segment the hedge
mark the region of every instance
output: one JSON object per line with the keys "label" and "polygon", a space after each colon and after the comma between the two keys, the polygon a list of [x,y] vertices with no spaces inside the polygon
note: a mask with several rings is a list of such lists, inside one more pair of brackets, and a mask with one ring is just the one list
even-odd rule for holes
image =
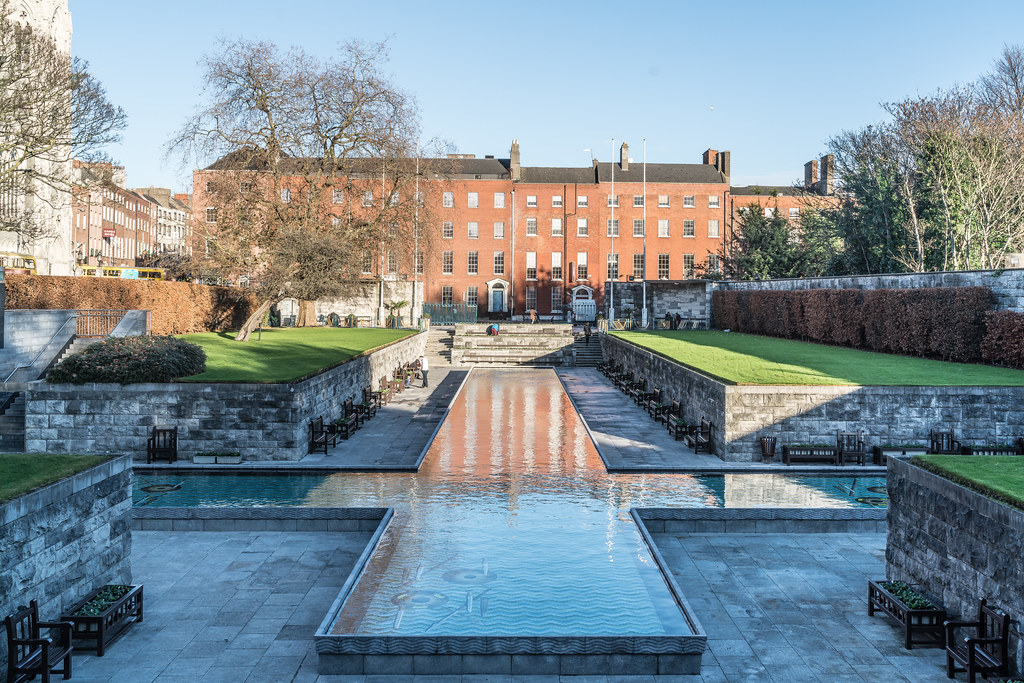
{"label": "hedge", "polygon": [[6,305],[8,309],[78,309],[149,310],[151,333],[160,335],[218,331],[239,328],[257,304],[249,293],[238,288],[216,287],[180,282],[136,280],[90,277],[10,275],[6,277]]}
{"label": "hedge", "polygon": [[994,364],[1004,365],[1024,370],[1024,317],[1021,313],[1010,311],[988,311],[986,315],[986,334],[982,343],[982,354],[985,361]]}
{"label": "hedge", "polygon": [[889,353],[930,357],[961,362],[978,362],[982,360],[982,343],[986,328],[986,314],[996,302],[993,293],[986,287],[942,287],[936,288],[863,290],[855,289],[822,289],[787,291],[717,291],[713,293],[713,308],[716,327],[742,332],[802,340]]}

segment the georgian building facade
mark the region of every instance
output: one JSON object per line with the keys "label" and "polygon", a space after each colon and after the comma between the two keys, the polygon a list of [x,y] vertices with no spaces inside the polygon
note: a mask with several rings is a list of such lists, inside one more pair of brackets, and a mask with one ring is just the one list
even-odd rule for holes
{"label": "georgian building facade", "polygon": [[[606,283],[646,280],[685,280],[716,273],[739,205],[730,184],[730,152],[708,149],[698,163],[637,163],[630,159],[628,144],[622,144],[617,162],[594,162],[590,167],[534,167],[521,165],[519,141],[513,141],[508,158],[455,155],[444,161],[445,175],[424,181],[427,220],[420,228],[426,233],[413,254],[367,254],[364,275],[368,280],[414,280],[422,284],[424,302],[475,306],[480,318],[507,315],[521,316],[532,308],[543,317],[560,318],[574,299],[592,299],[604,310]],[[357,213],[384,200],[368,178],[349,179],[347,193],[335,193],[335,211]],[[194,172],[194,208],[197,222],[215,222],[218,212],[212,191],[220,165]]]}
{"label": "georgian building facade", "polygon": [[154,252],[156,245],[156,213],[157,205],[138,193],[124,187],[125,175],[123,168],[104,163],[85,163],[75,160],[74,165],[77,183],[73,187],[73,232],[76,266],[110,266],[134,268],[143,265]]}

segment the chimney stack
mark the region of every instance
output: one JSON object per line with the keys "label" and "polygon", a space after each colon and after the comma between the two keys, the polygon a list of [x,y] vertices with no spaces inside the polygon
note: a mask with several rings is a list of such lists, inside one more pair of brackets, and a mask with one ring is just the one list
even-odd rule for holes
{"label": "chimney stack", "polygon": [[833,155],[829,154],[821,157],[821,167],[820,194],[828,196],[833,195],[833,185],[834,159]]}
{"label": "chimney stack", "polygon": [[629,148],[627,143],[623,142],[620,148],[620,166],[622,171],[628,171],[629,165]]}
{"label": "chimney stack", "polygon": [[818,160],[812,160],[805,163],[804,169],[805,173],[804,185],[805,189],[809,191],[816,188],[818,181]]}
{"label": "chimney stack", "polygon": [[520,152],[518,139],[513,139],[510,154],[510,168],[511,178],[513,181],[517,181],[521,180]]}
{"label": "chimney stack", "polygon": [[713,149],[707,149],[703,154],[702,160],[703,164],[708,165],[715,165],[717,168],[717,160],[718,152]]}
{"label": "chimney stack", "polygon": [[730,151],[727,150],[717,153],[717,161],[716,166],[723,176],[726,183],[729,183],[730,177],[730,159],[731,155]]}

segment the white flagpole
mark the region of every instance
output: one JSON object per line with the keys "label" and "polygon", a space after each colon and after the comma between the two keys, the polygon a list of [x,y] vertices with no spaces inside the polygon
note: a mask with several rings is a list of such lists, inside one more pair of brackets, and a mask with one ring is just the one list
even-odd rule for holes
{"label": "white flagpole", "polygon": [[642,300],[641,327],[646,329],[648,324],[648,313],[646,295],[646,274],[648,269],[647,254],[647,237],[648,227],[647,223],[646,168],[646,140],[644,137],[643,142],[643,193],[644,197],[643,214],[644,235],[643,238],[643,261],[642,284]]}
{"label": "white flagpole", "polygon": [[[611,236],[611,251],[609,256],[614,255],[614,238],[615,234],[614,229],[615,203],[614,174],[614,163],[615,141],[612,137],[611,146],[612,153],[611,160],[611,196],[609,200],[611,207],[611,221],[609,229]],[[614,304],[614,290],[615,278],[612,278],[610,284],[609,325],[613,325],[615,317]],[[615,272],[617,276],[618,265],[616,260]],[[606,266],[606,277],[609,269]]]}

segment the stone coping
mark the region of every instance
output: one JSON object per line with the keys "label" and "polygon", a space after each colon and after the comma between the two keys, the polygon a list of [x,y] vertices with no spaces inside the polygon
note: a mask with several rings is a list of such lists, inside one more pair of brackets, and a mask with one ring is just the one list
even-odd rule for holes
{"label": "stone coping", "polygon": [[1024,529],[1024,511],[997,501],[946,478],[922,468],[910,462],[909,457],[903,456],[890,456],[887,461],[891,475],[905,477],[908,481],[928,489],[954,502],[959,508],[972,510],[976,514],[1006,526]]}
{"label": "stone coping", "polygon": [[127,456],[119,456],[95,466],[0,505],[0,525],[4,525],[23,517],[37,512],[50,505],[68,499],[74,494],[91,487],[117,474],[131,469],[131,459]]}
{"label": "stone coping", "polygon": [[886,533],[887,510],[883,508],[634,508],[634,516],[645,530],[651,533]]}
{"label": "stone coping", "polygon": [[392,508],[262,507],[132,507],[132,528],[137,530],[208,531],[285,531],[374,532],[392,515]]}

